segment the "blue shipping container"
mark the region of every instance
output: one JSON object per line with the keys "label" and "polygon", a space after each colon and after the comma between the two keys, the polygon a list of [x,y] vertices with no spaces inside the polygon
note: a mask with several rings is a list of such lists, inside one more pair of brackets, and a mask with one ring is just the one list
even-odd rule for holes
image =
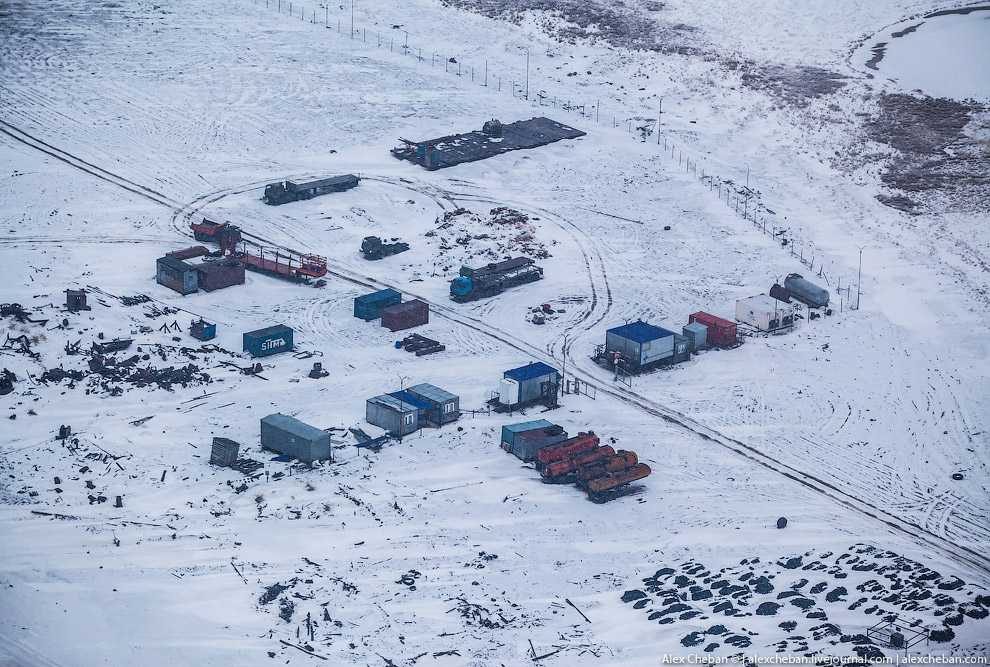
{"label": "blue shipping container", "polygon": [[382,309],[391,306],[401,304],[401,294],[397,291],[393,289],[385,289],[380,291],[354,298],[354,316],[368,321],[380,318]]}
{"label": "blue shipping container", "polygon": [[243,350],[248,352],[254,357],[266,356],[282,352],[293,350],[293,330],[285,325],[276,325],[243,334]]}

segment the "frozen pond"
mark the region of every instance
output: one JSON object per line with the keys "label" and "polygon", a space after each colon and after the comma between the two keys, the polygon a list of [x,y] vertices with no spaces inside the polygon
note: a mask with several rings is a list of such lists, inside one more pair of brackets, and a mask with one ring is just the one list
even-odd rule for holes
{"label": "frozen pond", "polygon": [[931,96],[964,99],[990,100],[990,5],[934,13],[922,18],[906,21],[876,35],[854,54],[853,63],[883,80],[890,80],[903,90],[919,90]]}

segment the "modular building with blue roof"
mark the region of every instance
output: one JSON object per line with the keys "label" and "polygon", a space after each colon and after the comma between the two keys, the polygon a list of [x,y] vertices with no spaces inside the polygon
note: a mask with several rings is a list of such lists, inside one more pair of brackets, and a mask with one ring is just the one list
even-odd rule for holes
{"label": "modular building with blue roof", "polygon": [[499,402],[503,405],[511,407],[542,400],[550,404],[555,404],[560,381],[559,373],[556,369],[542,362],[531,362],[530,364],[504,372],[499,388]]}
{"label": "modular building with blue roof", "polygon": [[678,336],[673,332],[641,321],[637,321],[609,329],[606,333],[605,352],[608,357],[618,353],[629,369],[636,369],[665,360],[675,355],[675,340]]}
{"label": "modular building with blue roof", "polygon": [[366,405],[366,421],[371,424],[382,428],[395,436],[405,435],[419,429],[421,415],[431,407],[429,403],[406,391],[398,391],[377,396],[367,400]]}

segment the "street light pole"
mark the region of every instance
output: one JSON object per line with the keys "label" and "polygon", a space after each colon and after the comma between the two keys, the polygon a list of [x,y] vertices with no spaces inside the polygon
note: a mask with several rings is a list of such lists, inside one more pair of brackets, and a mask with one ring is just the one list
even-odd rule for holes
{"label": "street light pole", "polygon": [[747,165],[746,182],[746,187],[748,191],[749,185],[749,181],[750,165],[747,163],[743,163]]}

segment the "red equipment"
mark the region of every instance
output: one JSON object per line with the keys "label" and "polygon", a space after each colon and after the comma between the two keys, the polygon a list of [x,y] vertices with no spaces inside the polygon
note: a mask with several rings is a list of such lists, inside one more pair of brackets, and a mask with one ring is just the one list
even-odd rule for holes
{"label": "red equipment", "polygon": [[540,474],[549,482],[557,482],[573,473],[583,466],[594,463],[605,457],[614,455],[615,453],[612,447],[607,445],[602,447],[598,447],[577,456],[556,461],[545,466]]}
{"label": "red equipment", "polygon": [[181,260],[191,259],[205,255],[209,252],[204,246],[195,246],[189,248],[166,253],[166,256]]}
{"label": "red equipment", "polygon": [[232,225],[229,221],[222,223],[217,223],[205,218],[201,223],[190,222],[190,227],[193,231],[196,240],[214,243],[218,245],[223,255],[231,254],[242,239],[241,231],[239,227]]}
{"label": "red equipment", "polygon": [[723,346],[727,346],[734,345],[737,340],[737,326],[735,323],[704,312],[698,312],[689,316],[689,323],[699,322],[707,327],[707,340],[716,345]]}
{"label": "red equipment", "polygon": [[300,256],[293,253],[284,253],[278,250],[272,251],[266,256],[265,249],[259,247],[256,253],[245,246],[244,252],[233,253],[232,257],[242,262],[251,270],[269,273],[299,281],[304,280],[306,276],[319,278],[325,276],[327,272],[327,261],[325,257],[309,254]]}
{"label": "red equipment", "polygon": [[590,495],[595,498],[606,492],[633,481],[644,478],[652,473],[649,466],[645,464],[636,464],[638,465],[588,481],[586,487]]}
{"label": "red equipment", "polygon": [[537,452],[538,467],[543,467],[550,463],[566,458],[569,458],[588,451],[598,446],[600,441],[597,435],[593,433],[582,433],[577,436],[548,447],[541,449]]}
{"label": "red equipment", "polygon": [[589,480],[601,477],[634,466],[638,464],[638,458],[635,452],[620,450],[616,455],[596,461],[590,464],[581,466],[577,471],[577,475],[580,481],[585,482]]}

